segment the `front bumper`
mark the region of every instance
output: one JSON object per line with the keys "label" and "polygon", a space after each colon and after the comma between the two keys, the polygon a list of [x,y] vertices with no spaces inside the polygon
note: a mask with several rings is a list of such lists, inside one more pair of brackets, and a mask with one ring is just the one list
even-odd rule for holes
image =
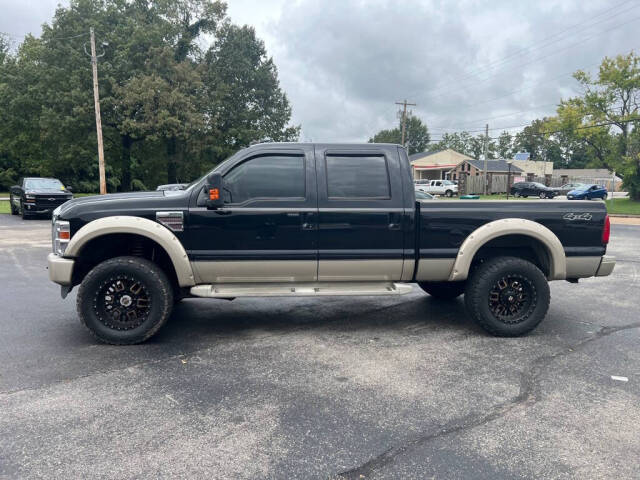
{"label": "front bumper", "polygon": [[65,286],[70,286],[72,283],[72,278],[74,263],[75,263],[73,259],[65,258],[50,252],[47,258],[48,267],[50,280],[58,284]]}
{"label": "front bumper", "polygon": [[600,264],[596,273],[596,276],[607,276],[611,274],[616,264],[615,257],[608,255],[604,255],[601,260]]}

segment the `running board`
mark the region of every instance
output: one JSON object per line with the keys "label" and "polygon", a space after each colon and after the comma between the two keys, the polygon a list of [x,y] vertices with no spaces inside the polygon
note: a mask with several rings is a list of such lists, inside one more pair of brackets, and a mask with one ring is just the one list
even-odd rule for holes
{"label": "running board", "polygon": [[412,291],[412,286],[404,283],[382,282],[336,282],[332,283],[309,283],[305,284],[285,283],[252,283],[218,284],[212,285],[208,284],[193,286],[190,291],[191,295],[198,297],[227,298],[234,297],[260,297],[283,296],[360,296],[383,295],[399,295],[406,294]]}

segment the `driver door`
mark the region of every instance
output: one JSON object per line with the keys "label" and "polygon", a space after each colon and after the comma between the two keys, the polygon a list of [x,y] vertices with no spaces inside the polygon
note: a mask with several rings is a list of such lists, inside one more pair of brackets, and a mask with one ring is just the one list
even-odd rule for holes
{"label": "driver door", "polygon": [[307,146],[293,149],[267,149],[260,151],[250,151],[223,172],[223,187],[224,207],[212,211],[201,205],[205,204],[199,197],[195,207],[189,210],[188,253],[199,283],[290,282],[311,282],[317,280],[317,227],[318,215],[314,156],[312,148]]}

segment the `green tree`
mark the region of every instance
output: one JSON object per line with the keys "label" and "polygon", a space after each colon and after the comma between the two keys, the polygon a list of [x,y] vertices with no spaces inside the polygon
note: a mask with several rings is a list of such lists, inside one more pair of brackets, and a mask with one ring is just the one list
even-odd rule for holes
{"label": "green tree", "polygon": [[[429,148],[430,136],[427,125],[425,124],[417,117],[411,115],[407,117],[405,132],[405,145],[409,155],[425,151]],[[393,129],[387,130],[381,130],[369,139],[369,143],[391,143],[402,144],[402,121],[399,126]]]}
{"label": "green tree", "polygon": [[498,138],[498,142],[496,147],[496,151],[499,158],[508,159],[512,158],[514,153],[513,150],[513,140],[511,135],[508,131],[503,131]]}
{"label": "green tree", "polygon": [[272,58],[268,57],[263,42],[257,38],[253,27],[245,26],[240,27],[226,22],[221,28],[215,41],[206,53],[203,64],[203,77],[206,99],[205,111],[208,122],[209,141],[208,147],[215,161],[219,161],[238,149],[247,146],[252,142],[267,139],[274,141],[296,141],[299,135],[300,127],[287,126],[291,115],[291,107],[287,97],[279,85],[277,70]]}
{"label": "green tree", "polygon": [[[296,139],[300,127],[288,126],[292,108],[278,84],[276,67],[251,29],[232,26],[225,16],[226,3],[212,0],[72,0],[67,7],[58,7],[50,24],[43,25],[41,38],[27,37],[12,54],[5,36],[0,38],[0,185],[4,185],[25,174],[57,176],[80,191],[97,191],[97,150],[90,62],[84,50],[91,26],[95,29],[98,42],[99,76],[103,131],[109,191],[136,189],[176,180],[185,181],[193,179],[236,150],[259,138],[269,137],[275,140]],[[215,46],[205,52],[202,48],[207,42]]]}

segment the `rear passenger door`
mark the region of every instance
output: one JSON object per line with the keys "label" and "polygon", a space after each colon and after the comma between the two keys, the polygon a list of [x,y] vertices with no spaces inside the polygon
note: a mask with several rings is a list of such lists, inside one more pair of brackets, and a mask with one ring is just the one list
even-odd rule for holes
{"label": "rear passenger door", "polygon": [[400,166],[396,151],[370,147],[338,148],[330,146],[316,146],[316,164],[318,175],[318,281],[368,281],[399,280],[402,274],[403,260],[403,196]]}

